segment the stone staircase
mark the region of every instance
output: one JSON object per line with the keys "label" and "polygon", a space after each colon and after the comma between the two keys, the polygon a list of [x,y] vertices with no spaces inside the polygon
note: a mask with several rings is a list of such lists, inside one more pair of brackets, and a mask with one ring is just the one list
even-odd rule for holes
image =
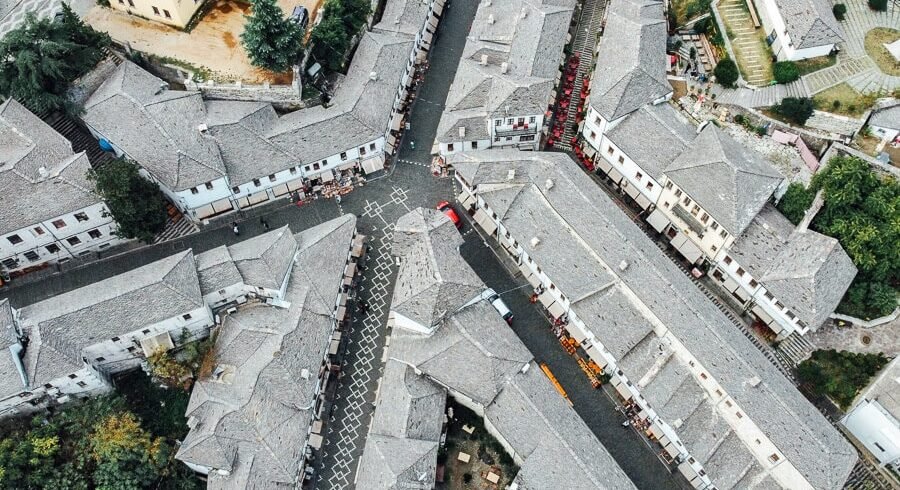
{"label": "stone staircase", "polygon": [[816,346],[814,345],[804,336],[795,333],[790,335],[784,340],[780,342],[776,348],[794,367],[809,357],[812,351],[816,350]]}
{"label": "stone staircase", "polygon": [[832,66],[809,74],[802,77],[802,78],[809,90],[810,95],[820,92],[846,81],[853,77],[862,74],[869,74],[873,72],[880,73],[875,64],[867,55],[857,58],[841,60],[836,64]]}
{"label": "stone staircase", "polygon": [[154,238],[152,243],[158,243],[182,237],[199,231],[199,228],[193,223],[179,214],[172,215],[168,218],[165,229]]}
{"label": "stone staircase", "polygon": [[[578,110],[578,104],[582,91],[584,80],[590,78],[593,56],[596,45],[596,33],[600,31],[605,11],[606,0],[584,0],[579,16],[576,28],[576,32],[572,47],[572,52],[579,55],[580,61],[577,71],[570,103],[567,112],[568,117],[564,126],[563,138],[553,146],[562,150],[568,151],[572,149],[571,141],[577,135],[574,126]],[[561,93],[559,98],[565,96]]]}
{"label": "stone staircase", "polygon": [[769,107],[777,104],[787,97],[808,97],[810,93],[805,81],[803,79],[787,84],[771,85],[763,88],[755,89],[746,88],[726,89],[718,85],[712,86],[711,93],[715,95],[715,102],[722,104],[727,104],[750,108]]}
{"label": "stone staircase", "polygon": [[92,167],[96,169],[115,158],[113,154],[102,150],[97,141],[90,132],[79,123],[65,115],[61,113],[54,113],[44,117],[45,122],[49,125],[56,131],[70,141],[75,152],[85,151],[87,155]]}

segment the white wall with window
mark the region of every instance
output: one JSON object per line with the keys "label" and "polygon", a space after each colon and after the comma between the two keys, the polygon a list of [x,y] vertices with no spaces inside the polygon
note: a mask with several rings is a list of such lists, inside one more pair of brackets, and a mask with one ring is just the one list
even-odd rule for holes
{"label": "white wall with window", "polygon": [[78,256],[105,249],[111,246],[127,241],[115,235],[116,226],[103,201],[72,213],[50,219],[0,236],[0,268],[8,272],[16,271],[46,263],[64,262]]}
{"label": "white wall with window", "polygon": [[830,43],[801,49],[796,47],[787,30],[783,16],[774,0],[760,0],[756,3],[760,19],[766,38],[773,52],[780,61],[797,61],[809,58],[829,55],[834,48],[834,43]]}
{"label": "white wall with window", "polygon": [[663,187],[651,176],[616,145],[604,134],[601,139],[599,155],[596,160],[601,158],[611,166],[618,174],[606,170],[603,165],[599,165],[602,170],[606,171],[607,175],[644,209],[648,209],[652,204],[657,203]]}
{"label": "white wall with window", "polygon": [[677,230],[682,233],[698,247],[706,260],[713,261],[720,251],[725,250],[733,244],[735,238],[722,225],[687,194],[665,176],[662,177],[662,189],[656,205]]}
{"label": "white wall with window", "polygon": [[489,124],[491,141],[489,147],[502,147],[513,146],[523,149],[537,150],[541,138],[544,121],[544,114],[536,114],[501,117],[496,117]]}

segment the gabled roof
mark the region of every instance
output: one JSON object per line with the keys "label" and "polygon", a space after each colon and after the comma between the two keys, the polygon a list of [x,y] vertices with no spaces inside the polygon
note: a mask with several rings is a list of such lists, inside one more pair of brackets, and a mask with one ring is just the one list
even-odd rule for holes
{"label": "gabled roof", "polygon": [[775,0],[775,4],[780,13],[795,49],[811,48],[841,42],[844,38],[844,33],[842,27],[833,14],[831,1],[826,0]]}
{"label": "gabled roof", "polygon": [[597,65],[592,76],[589,101],[591,107],[609,121],[615,120],[639,108],[672,92],[672,87],[667,83],[665,55],[667,32],[662,3],[655,0],[612,0],[607,7],[608,14],[605,31],[600,41]]}
{"label": "gabled roof", "polygon": [[895,100],[874,111],[873,112],[869,120],[868,124],[885,128],[900,130],[900,101]]}
{"label": "gabled roof", "polygon": [[93,193],[93,187],[86,177],[91,166],[84,152],[74,153],[69,141],[15,100],[9,99],[0,105],[0,234],[14,231],[91,206],[101,201],[100,197]]}
{"label": "gabled roof", "polygon": [[278,229],[228,246],[228,250],[245,283],[249,285],[273,289],[280,289],[289,270],[294,254],[298,246],[297,242],[287,225]]}
{"label": "gabled roof", "polygon": [[665,170],[665,175],[686,193],[729,232],[736,236],[743,232],[783,180],[781,174],[758,153],[745,147],[726,134],[714,124],[709,123],[695,139]]}
{"label": "gabled roof", "polygon": [[435,479],[435,462],[438,450],[438,442],[414,439],[404,439],[376,434],[370,434],[366,442],[366,448],[359,463],[360,468],[366,468],[358,473],[359,480],[355,483],[357,488],[393,490],[424,489],[433,488]]}
{"label": "gabled roof", "polygon": [[[712,402],[681,356],[674,356],[668,343],[655,332],[673,336],[697,359],[726,392],[815,489],[841,489],[856,461],[856,451],[737,328],[722,328],[730,321],[591,180],[570,157],[562,153],[549,153],[490,150],[450,155],[449,162],[493,209],[492,195],[480,193],[485,185],[505,183],[511,170],[518,180],[527,180],[531,192],[520,191],[517,198],[538,201],[525,207],[520,201],[505,212],[504,226],[519,240],[559,290],[574,303],[573,309],[595,337],[611,350],[618,366],[633,383],[651,381],[655,388],[642,393],[654,408],[677,417],[665,419],[670,424],[697,411],[695,421],[705,423],[703,430],[674,429],[694,456],[717,457],[711,450],[729,425],[715,426],[723,418],[710,416],[712,410],[695,410]],[[725,480],[719,488],[745,488],[758,476],[760,482],[768,477],[744,442],[736,441],[741,453],[725,451],[709,464],[712,481]],[[533,248],[526,237],[559,237],[549,245],[544,239]],[[594,273],[593,287],[582,286],[581,276]],[[568,256],[583,257],[574,269]],[[666,355],[672,356],[668,370],[662,370]],[[743,465],[744,470],[730,464],[734,461]],[[545,184],[549,178],[554,184],[550,189]],[[741,475],[752,475],[743,481]]]}
{"label": "gabled roof", "polygon": [[483,290],[483,284],[470,268],[460,268],[452,258],[456,253],[455,248],[463,242],[461,237],[451,222],[440,211],[420,208],[402,217],[395,226],[393,253],[401,259],[394,295],[393,311],[429,329],[457,310]]}
{"label": "gabled roof", "polygon": [[606,132],[606,137],[656,181],[660,181],[664,170],[695,138],[695,128],[685,120],[668,102],[655,105],[649,104],[632,113],[624,120]]}
{"label": "gabled roof", "polygon": [[420,375],[415,374],[414,370],[406,364],[390,359],[386,363],[376,402],[376,406],[384,406],[388,409],[376,411],[369,429],[371,433],[394,437],[436,441],[440,439],[443,422],[443,413],[447,394],[445,390]]}
{"label": "gabled roof", "polygon": [[179,191],[223,177],[227,172],[215,140],[199,131],[199,125],[206,121],[205,108],[200,92],[168,90],[165,82],[129,61],[124,61],[115,71],[87,100],[82,118],[87,124],[124,151],[142,167],[167,187]]}

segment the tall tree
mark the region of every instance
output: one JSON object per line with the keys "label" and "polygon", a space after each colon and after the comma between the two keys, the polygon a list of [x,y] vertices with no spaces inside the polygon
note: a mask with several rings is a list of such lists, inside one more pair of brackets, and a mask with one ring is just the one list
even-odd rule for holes
{"label": "tall tree", "polygon": [[158,185],[140,176],[137,165],[124,159],[117,159],[89,172],[89,178],[94,184],[96,193],[103,198],[117,224],[117,235],[126,238],[134,238],[147,242],[164,229],[167,220],[166,201]]}
{"label": "tall tree", "polygon": [[362,29],[371,13],[371,3],[367,0],[326,0],[322,12],[322,19],[311,33],[310,41],[314,58],[324,66],[331,70],[337,71],[342,69],[346,55],[350,48],[352,37]]}
{"label": "tall tree", "polygon": [[298,25],[289,19],[285,18],[284,13],[274,0],[252,0],[252,15],[244,17],[247,21],[244,31],[241,35],[242,43],[253,65],[274,72],[284,72],[297,62],[301,51],[304,33]]}
{"label": "tall tree", "polygon": [[0,94],[14,98],[34,112],[41,113],[63,109],[73,113],[77,110],[65,96],[70,83],[93,68],[103,56],[102,49],[110,43],[108,35],[95,31],[85,24],[63,2],[63,13],[59,20],[44,18],[40,19],[30,12],[21,26],[9,32],[0,42]]}

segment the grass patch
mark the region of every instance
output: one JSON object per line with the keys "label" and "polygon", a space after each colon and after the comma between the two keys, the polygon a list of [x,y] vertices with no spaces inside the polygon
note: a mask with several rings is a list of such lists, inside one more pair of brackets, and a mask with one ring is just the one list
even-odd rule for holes
{"label": "grass patch", "polygon": [[813,101],[816,109],[836,114],[853,117],[859,117],[875,104],[876,98],[874,95],[865,95],[861,94],[855,90],[847,83],[841,83],[824,91],[820,92],[813,97]]}
{"label": "grass patch", "polygon": [[709,11],[710,0],[672,0],[670,4],[670,11],[675,14],[675,25],[682,25],[703,14]]}
{"label": "grass patch", "polygon": [[883,44],[888,44],[900,39],[900,30],[880,27],[871,30],[866,33],[864,43],[866,52],[876,63],[881,71],[889,75],[896,76],[900,76],[900,63],[888,51]]}
{"label": "grass patch", "polygon": [[[725,25],[726,33],[730,39],[736,62],[743,78],[747,82],[758,86],[767,85],[773,80],[773,67],[771,50],[765,40],[765,32],[760,28],[754,28],[749,16],[749,12],[745,3],[740,1],[741,9],[748,14],[745,21],[738,22],[733,19],[730,19],[719,10],[719,16]],[[749,27],[755,30],[749,35],[745,34],[738,41],[736,33]]]}
{"label": "grass patch", "polygon": [[809,74],[834,65],[836,64],[836,56],[822,56],[798,61],[795,62],[801,76]]}

